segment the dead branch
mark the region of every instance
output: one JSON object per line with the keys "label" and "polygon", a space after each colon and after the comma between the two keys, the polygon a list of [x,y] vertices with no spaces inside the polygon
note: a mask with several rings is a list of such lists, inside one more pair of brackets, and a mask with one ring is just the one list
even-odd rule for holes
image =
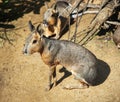
{"label": "dead branch", "polygon": [[106,21],[106,23],[119,26],[120,24],[119,22],[113,21]]}
{"label": "dead branch", "polygon": [[73,18],[77,18],[77,16],[81,16],[85,14],[96,14],[100,11],[97,10],[93,10],[95,11],[86,11],[82,13],[80,13],[77,15],[72,15]]}
{"label": "dead branch", "polygon": [[0,34],[0,39],[2,39],[4,41],[8,41],[9,43],[9,44],[13,45],[13,44],[11,41],[13,40],[9,39],[8,35],[7,37],[7,30],[6,29],[2,29],[0,32],[2,32],[1,36]]}
{"label": "dead branch", "polygon": [[101,5],[103,6],[105,7],[101,9],[95,18],[89,26],[87,31],[87,35],[85,35],[85,36],[79,43],[82,45],[86,43],[87,41],[92,40],[90,39],[94,37],[93,36],[97,34],[97,33],[102,27],[103,23],[105,23],[108,18],[114,13],[114,10],[116,6],[114,2],[114,0],[113,0],[109,2],[105,5],[107,6],[104,6],[105,4],[103,4],[107,2],[105,0],[104,3]]}
{"label": "dead branch", "polygon": [[13,44],[9,38],[8,39],[7,33],[5,28],[4,30],[5,36],[7,40],[9,43],[9,44],[13,45]]}
{"label": "dead branch", "polygon": [[[76,35],[78,26],[82,18],[82,16],[78,19],[78,12],[79,12],[77,8],[77,14],[76,25],[74,33],[72,38],[74,39],[74,42],[76,42]],[[83,13],[84,12],[85,12],[87,8],[87,6],[90,0],[88,0],[86,5],[84,9],[83,10],[82,15]],[[80,5],[79,3],[78,7]]]}
{"label": "dead branch", "polygon": [[[87,8],[94,8],[92,9],[96,8],[94,9],[100,8],[100,5],[96,4],[89,4],[88,2]],[[80,6],[80,8],[85,8],[86,4],[87,3],[81,3]]]}

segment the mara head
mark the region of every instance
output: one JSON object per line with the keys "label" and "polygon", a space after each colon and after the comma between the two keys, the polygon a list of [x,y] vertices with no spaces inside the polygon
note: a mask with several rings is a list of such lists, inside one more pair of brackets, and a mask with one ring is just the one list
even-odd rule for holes
{"label": "mara head", "polygon": [[46,8],[47,9],[45,13],[44,12],[43,22],[45,25],[46,26],[52,25],[56,25],[58,17],[58,12],[56,10],[56,5],[55,4],[51,7],[49,8],[47,4],[45,2]]}
{"label": "mara head", "polygon": [[23,50],[23,54],[32,54],[36,52],[39,52],[40,48],[40,44],[43,31],[40,26],[41,25],[36,26],[38,27],[36,28],[33,26],[31,21],[30,20],[28,24],[29,26],[30,32],[31,32],[26,39],[25,42]]}

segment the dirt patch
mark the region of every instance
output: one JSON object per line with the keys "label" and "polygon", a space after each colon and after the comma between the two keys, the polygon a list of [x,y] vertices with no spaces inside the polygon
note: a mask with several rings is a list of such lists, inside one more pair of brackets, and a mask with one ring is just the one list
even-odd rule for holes
{"label": "dirt patch", "polygon": [[[97,57],[98,58],[103,61],[109,66],[110,70],[109,74],[106,80],[105,80],[98,85],[93,87],[89,87],[88,89],[74,90],[66,90],[62,89],[63,86],[69,83],[74,83],[73,76],[71,76],[69,72],[68,72],[60,66],[57,67],[57,79],[59,80],[59,84],[48,92],[44,90],[46,86],[47,82],[48,74],[48,68],[42,61],[39,54],[37,53],[30,56],[26,56],[22,54],[22,50],[25,38],[26,38],[29,33],[29,31],[27,25],[28,19],[30,16],[33,23],[37,23],[41,22],[42,18],[42,15],[45,9],[44,5],[40,10],[40,15],[36,14],[33,14],[31,11],[29,14],[25,14],[21,19],[20,17],[17,21],[13,21],[12,24],[16,25],[18,28],[23,26],[24,25],[25,26],[21,29],[16,30],[16,35],[14,36],[16,40],[13,42],[14,46],[11,45],[7,43],[6,42],[4,48],[0,48],[0,102],[59,102],[64,102],[62,101],[69,102],[120,102],[120,81],[119,83],[120,75],[120,53],[112,41],[105,42],[104,40],[99,40],[97,36],[85,46],[87,48],[94,53]],[[84,16],[81,23],[80,22],[79,30],[86,28],[93,16],[89,15],[85,15],[87,16]],[[70,31],[74,32],[74,25],[73,24]],[[62,39],[67,39],[67,34],[62,37]]]}

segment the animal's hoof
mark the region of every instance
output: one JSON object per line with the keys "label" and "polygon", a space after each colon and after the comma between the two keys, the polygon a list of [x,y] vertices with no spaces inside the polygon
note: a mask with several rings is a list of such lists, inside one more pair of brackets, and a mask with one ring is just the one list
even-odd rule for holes
{"label": "animal's hoof", "polygon": [[74,88],[68,85],[65,86],[63,86],[63,89],[70,90],[72,90]]}
{"label": "animal's hoof", "polygon": [[75,89],[84,89],[89,87],[89,85],[85,84],[81,84],[77,85],[67,85],[62,88],[65,89],[70,90]]}

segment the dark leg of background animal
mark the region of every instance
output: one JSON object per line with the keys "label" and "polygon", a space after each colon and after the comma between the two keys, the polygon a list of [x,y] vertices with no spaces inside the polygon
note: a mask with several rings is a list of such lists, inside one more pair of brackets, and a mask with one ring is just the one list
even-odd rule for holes
{"label": "dark leg of background animal", "polygon": [[46,88],[47,91],[50,90],[51,87],[52,77],[54,78],[54,85],[56,85],[56,66],[50,66],[49,70],[49,74],[48,85]]}

